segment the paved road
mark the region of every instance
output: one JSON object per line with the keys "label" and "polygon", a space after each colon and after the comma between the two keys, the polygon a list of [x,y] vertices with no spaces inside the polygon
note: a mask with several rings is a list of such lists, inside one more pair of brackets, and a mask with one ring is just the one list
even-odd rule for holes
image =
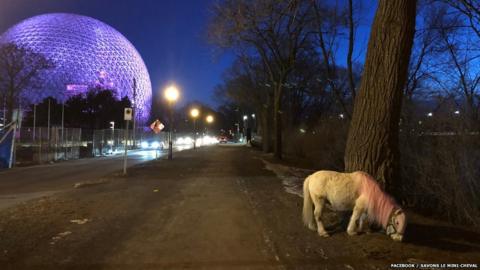
{"label": "paved road", "polygon": [[[53,164],[42,165],[27,167],[19,167],[4,171],[0,171],[0,209],[8,207],[20,202],[47,195],[73,188],[74,184],[100,178],[103,176],[123,171],[123,155],[115,155],[117,156],[91,158],[67,161]],[[167,150],[158,151],[156,154],[154,150],[135,150],[129,152],[128,159],[128,167],[136,165],[140,163],[155,159],[156,157],[163,158],[167,155]],[[187,149],[186,147],[181,149],[174,149],[175,151]]]}

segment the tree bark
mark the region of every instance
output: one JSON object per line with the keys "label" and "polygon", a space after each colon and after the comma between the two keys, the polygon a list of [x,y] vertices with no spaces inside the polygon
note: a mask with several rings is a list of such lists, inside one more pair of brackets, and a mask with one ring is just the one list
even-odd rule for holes
{"label": "tree bark", "polygon": [[345,156],[345,169],[349,172],[360,170],[371,174],[383,187],[392,192],[398,192],[399,182],[398,174],[399,164],[398,137],[403,90],[406,80],[415,28],[416,6],[416,0],[380,0],[373,24],[369,42],[365,66],[360,88],[355,101],[353,114],[347,141]]}

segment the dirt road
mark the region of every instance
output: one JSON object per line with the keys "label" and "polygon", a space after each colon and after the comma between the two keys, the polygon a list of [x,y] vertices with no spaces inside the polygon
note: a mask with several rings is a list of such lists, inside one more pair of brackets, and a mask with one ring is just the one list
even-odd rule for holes
{"label": "dirt road", "polygon": [[214,146],[178,153],[173,161],[161,160],[139,164],[125,177],[111,175],[106,183],[62,192],[0,211],[0,269],[182,269],[186,268],[205,269],[388,269],[391,263],[480,263],[480,235],[470,230],[441,224],[433,225],[432,221],[412,214],[413,219],[408,229],[406,243],[395,243],[380,233],[349,237],[344,231],[344,225],[336,214],[328,212],[327,217],[332,236],[326,239],[320,238],[301,224],[301,198],[295,194],[287,193],[281,179],[265,167],[265,161],[272,162],[269,157],[249,148],[234,146]]}

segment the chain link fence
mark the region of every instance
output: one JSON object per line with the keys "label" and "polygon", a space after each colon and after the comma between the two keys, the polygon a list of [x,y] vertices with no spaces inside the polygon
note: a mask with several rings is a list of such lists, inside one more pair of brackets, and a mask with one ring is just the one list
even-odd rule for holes
{"label": "chain link fence", "polygon": [[[168,149],[168,132],[161,132],[157,135],[148,129],[135,129],[135,133],[130,129],[128,133],[128,139],[125,139],[125,131],[122,129],[112,129],[96,130],[93,132],[92,147],[92,156],[105,156],[118,154],[125,152],[125,145],[127,145],[129,149]],[[193,133],[183,132],[174,132],[172,135],[173,147],[186,147],[188,146],[193,147]],[[203,137],[203,134],[198,134],[197,138]]]}
{"label": "chain link fence", "polygon": [[81,140],[82,136],[82,130],[78,128],[69,128],[53,127],[49,128],[45,127],[38,127],[34,128],[30,127],[23,127],[17,130],[15,141],[15,159],[17,165],[26,165],[46,163],[61,160],[78,159],[80,156],[80,148],[88,146]]}
{"label": "chain link fence", "polygon": [[[136,149],[168,149],[168,132],[163,132],[156,134],[149,129],[140,128],[135,130],[129,129],[128,134],[122,129],[114,129],[90,130],[77,128],[45,127],[23,127],[17,130],[15,138],[15,164],[18,166],[23,166],[90,157],[114,155],[124,153],[126,145],[129,150]],[[174,132],[172,135],[173,147],[188,148],[193,146],[193,133],[178,133]],[[202,140],[204,134],[197,134],[197,147],[204,143]]]}
{"label": "chain link fence", "polygon": [[[149,140],[154,137],[152,132],[146,131],[142,129],[136,129],[134,133],[132,129],[129,129],[127,135],[125,129],[104,129],[102,130],[94,130],[92,140],[92,156],[101,156],[112,155],[120,153],[125,151],[125,147],[127,144],[128,149],[132,149],[141,148],[143,142]],[[157,135],[157,140],[162,142],[167,138],[163,135]]]}

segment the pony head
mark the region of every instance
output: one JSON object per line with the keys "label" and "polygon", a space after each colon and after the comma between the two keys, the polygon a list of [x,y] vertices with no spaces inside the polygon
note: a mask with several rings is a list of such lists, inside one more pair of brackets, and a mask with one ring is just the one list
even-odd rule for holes
{"label": "pony head", "polygon": [[389,220],[387,225],[386,230],[387,235],[391,237],[394,241],[402,241],[406,226],[407,222],[406,220],[406,216],[402,209],[393,209]]}

